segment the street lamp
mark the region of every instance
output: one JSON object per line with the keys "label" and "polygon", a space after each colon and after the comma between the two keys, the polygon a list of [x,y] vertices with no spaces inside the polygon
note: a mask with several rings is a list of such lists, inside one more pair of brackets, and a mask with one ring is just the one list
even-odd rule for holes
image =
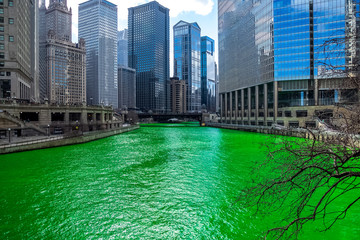
{"label": "street lamp", "polygon": [[11,128],[8,128],[9,134],[9,144],[11,141],[11,137],[10,139],[11,135]]}
{"label": "street lamp", "polygon": [[49,129],[50,125],[48,123],[47,128],[47,132],[48,138],[50,136],[50,132]]}

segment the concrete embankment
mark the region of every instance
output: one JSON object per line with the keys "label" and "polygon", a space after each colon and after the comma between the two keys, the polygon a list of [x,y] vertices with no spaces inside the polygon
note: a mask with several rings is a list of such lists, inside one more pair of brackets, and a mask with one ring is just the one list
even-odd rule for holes
{"label": "concrete embankment", "polygon": [[270,134],[288,136],[306,138],[310,138],[309,133],[306,129],[296,128],[279,128],[264,126],[239,125],[232,124],[212,123],[207,122],[206,125],[207,126],[211,127],[228,129],[244,131],[251,132],[255,132],[259,133]]}
{"label": "concrete embankment", "polygon": [[108,130],[89,132],[83,133],[85,134],[69,137],[61,136],[34,141],[25,142],[0,146],[0,154],[14,153],[17,152],[33,150],[40,149],[55,147],[70,145],[78,144],[92,141],[108,137],[126,132],[132,131],[137,129],[140,127],[137,125],[135,126],[131,126]]}

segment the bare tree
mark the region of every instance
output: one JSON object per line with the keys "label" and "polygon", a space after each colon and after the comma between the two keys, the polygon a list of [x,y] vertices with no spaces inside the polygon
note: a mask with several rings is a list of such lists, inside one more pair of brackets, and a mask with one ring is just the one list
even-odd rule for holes
{"label": "bare tree", "polygon": [[[314,130],[308,129],[303,130],[308,139],[291,138],[280,136],[271,137],[266,145],[268,155],[266,161],[256,164],[253,174],[253,182],[249,188],[243,191],[239,199],[244,204],[255,207],[257,213],[267,214],[280,211],[284,217],[278,227],[270,229],[265,233],[265,239],[296,238],[306,222],[317,220],[323,223],[322,231],[328,230],[339,220],[345,218],[347,214],[360,200],[360,136],[360,104],[352,102],[351,104],[344,102],[338,104],[333,113],[329,114],[319,113],[321,129]],[[344,93],[353,94],[346,99],[358,102],[358,90],[360,86],[357,36],[352,34],[344,34],[345,38],[334,38],[327,41],[318,49],[319,52],[323,51],[325,58],[317,62],[319,66],[323,66],[322,80],[336,81],[340,84],[339,89],[345,89]],[[336,65],[331,60],[337,55],[346,59],[346,64]],[[322,124],[321,119],[327,119]]]}

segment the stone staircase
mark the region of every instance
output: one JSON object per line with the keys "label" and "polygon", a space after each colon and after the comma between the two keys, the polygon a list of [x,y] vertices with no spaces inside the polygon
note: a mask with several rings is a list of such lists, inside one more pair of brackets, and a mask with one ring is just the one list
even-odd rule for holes
{"label": "stone staircase", "polygon": [[0,118],[5,119],[18,125],[19,127],[24,128],[29,128],[34,130],[45,135],[47,134],[46,130],[41,128],[38,126],[29,122],[22,121],[22,120],[15,116],[10,114],[10,113],[3,111],[1,112],[0,113]]}

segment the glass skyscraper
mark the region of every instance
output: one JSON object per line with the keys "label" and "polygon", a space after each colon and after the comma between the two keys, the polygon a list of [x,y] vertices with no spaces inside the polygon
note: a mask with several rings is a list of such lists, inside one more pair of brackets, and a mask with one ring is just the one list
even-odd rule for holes
{"label": "glass skyscraper", "polygon": [[214,56],[215,48],[215,44],[214,40],[204,35],[201,39],[201,104],[206,106],[206,109],[210,112],[216,112],[216,65]]}
{"label": "glass skyscraper", "polygon": [[118,105],[118,99],[117,56],[117,6],[105,0],[90,0],[79,5],[79,38],[84,38],[86,42],[86,57],[87,61],[86,65],[87,87],[87,103],[110,105],[117,109]]}
{"label": "glass skyscraper", "polygon": [[197,23],[188,23],[184,21],[180,21],[173,27],[174,33],[174,76],[179,78],[181,80],[185,80],[187,87],[187,102],[186,104],[188,113],[189,112],[197,111],[201,110],[201,74],[200,69],[201,65],[200,62],[201,54],[200,56],[201,48],[200,43],[201,29]]}
{"label": "glass skyscraper", "polygon": [[118,32],[118,65],[121,66],[128,66],[128,30],[126,29],[123,30]]}
{"label": "glass skyscraper", "polygon": [[129,67],[136,69],[136,99],[137,107],[144,111],[166,112],[170,110],[169,94],[169,10],[158,3],[158,2],[154,1],[149,3],[135,7],[129,8],[128,23],[128,45]]}
{"label": "glass skyscraper", "polygon": [[[221,113],[223,122],[250,125],[269,125],[273,123],[297,126],[306,126],[296,119],[286,120],[301,115],[299,111],[303,111],[303,116],[309,116],[315,114],[315,108],[306,108],[306,106],[318,106],[329,105],[339,102],[352,101],[354,89],[345,89],[343,85],[344,77],[340,74],[331,74],[334,67],[341,69],[355,57],[354,46],[339,44],[324,48],[324,43],[331,39],[344,39],[357,31],[358,13],[358,0],[265,0],[261,1],[249,0],[242,1],[230,0],[218,0],[219,28],[219,68],[221,104]],[[297,113],[292,107],[298,107]]]}

